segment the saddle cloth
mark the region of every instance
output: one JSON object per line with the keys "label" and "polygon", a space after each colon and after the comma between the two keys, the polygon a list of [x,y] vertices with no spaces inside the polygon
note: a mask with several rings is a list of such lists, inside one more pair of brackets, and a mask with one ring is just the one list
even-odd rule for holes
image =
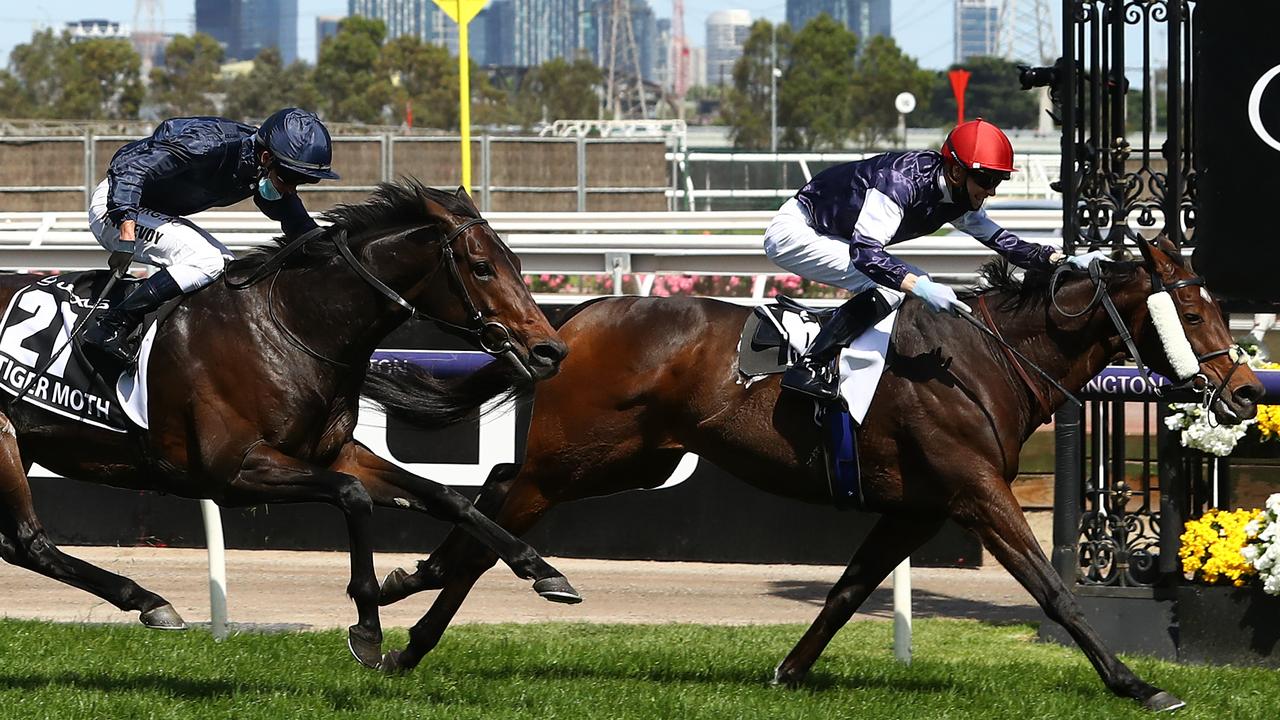
{"label": "saddle cloth", "polygon": [[[19,291],[11,300],[0,323],[0,389],[15,397],[31,382],[31,388],[22,400],[49,411],[97,427],[117,432],[127,432],[134,426],[147,428],[145,376],[148,356],[156,328],[154,315],[147,318],[139,361],[118,377],[113,373],[106,376],[89,366],[79,347],[69,347],[68,341],[79,320],[89,313],[110,276],[110,271],[90,271],[46,277]],[[100,313],[129,294],[139,280],[125,278],[117,282],[99,308]],[[37,378],[34,373],[47,364],[47,369]]]}
{"label": "saddle cloth", "polygon": [[[804,353],[821,327],[821,323],[831,312],[810,308],[784,297],[778,303],[756,307],[744,325],[739,345],[739,371],[749,381],[768,375],[784,372]],[[870,327],[840,352],[838,360],[840,397],[853,421],[859,424],[863,421],[883,371],[898,307],[903,299],[902,293],[887,289],[877,288],[893,311]]]}

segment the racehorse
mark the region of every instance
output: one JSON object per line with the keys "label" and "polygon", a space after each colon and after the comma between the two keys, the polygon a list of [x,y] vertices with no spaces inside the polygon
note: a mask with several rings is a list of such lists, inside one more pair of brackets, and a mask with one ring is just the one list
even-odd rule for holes
{"label": "racehorse", "polygon": [[[750,484],[772,493],[818,503],[831,502],[812,401],[780,390],[777,376],[745,383],[736,365],[738,338],[751,309],[705,298],[605,298],[577,306],[558,330],[573,351],[557,377],[537,387],[525,462],[495,468],[475,504],[516,535],[525,532],[554,504],[662,484],[686,452],[695,453]],[[830,592],[817,619],[775,671],[775,683],[799,684],[832,638],[888,573],[951,518],[977,534],[994,557],[1029,591],[1050,618],[1065,626],[1112,691],[1160,711],[1182,706],[1180,699],[1139,679],[1112,653],[1086,621],[1072,593],[1045,558],[1011,490],[1022,445],[1066,396],[1035,373],[1015,368],[1016,360],[976,327],[909,299],[899,310],[885,371],[858,436],[866,509],[883,514]],[[983,268],[991,286],[972,300],[988,307],[993,330],[1072,393],[1127,350],[1124,336],[1132,332],[1136,352],[1152,360],[1152,370],[1176,378],[1148,309],[1148,297],[1167,291],[1194,355],[1185,356],[1222,420],[1236,423],[1253,416],[1263,388],[1247,365],[1241,365],[1219,308],[1188,269],[1172,244],[1162,240],[1162,248],[1140,242],[1144,262],[1099,263],[1099,275],[1029,273],[1019,282],[1004,264]],[[383,668],[412,668],[434,647],[475,581],[495,561],[490,553],[455,530],[412,575],[396,569],[382,583],[384,605],[425,589],[442,589],[428,613],[412,628],[408,648],[384,658]],[[400,372],[370,380],[412,395],[413,375]],[[1099,304],[1113,301],[1118,325]]]}
{"label": "racehorse", "polygon": [[[350,542],[351,574],[347,592],[355,601],[359,621],[349,629],[349,648],[361,663],[375,668],[382,657],[377,583],[372,558],[372,503],[421,511],[472,531],[546,598],[570,603],[579,599],[562,576],[523,542],[496,526],[454,490],[402,470],[354,441],[359,395],[371,354],[380,340],[412,315],[429,319],[514,362],[493,364],[485,377],[435,388],[431,412],[439,423],[454,419],[499,391],[554,375],[567,349],[523,285],[518,262],[462,190],[452,195],[409,180],[380,186],[366,203],[340,206],[326,214],[331,226],[308,233],[279,248],[259,250],[230,264],[226,278],[181,302],[158,328],[149,363],[149,429],[123,434],[76,422],[6,395],[0,406],[0,554],[7,561],[86,590],[124,610],[138,610],[147,627],[181,629],[185,623],[165,599],[129,580],[62,553],[49,539],[33,509],[26,473],[34,462],[67,477],[194,498],[210,498],[227,507],[265,503],[326,502],[344,513]],[[10,275],[0,292],[3,304],[33,278]]]}

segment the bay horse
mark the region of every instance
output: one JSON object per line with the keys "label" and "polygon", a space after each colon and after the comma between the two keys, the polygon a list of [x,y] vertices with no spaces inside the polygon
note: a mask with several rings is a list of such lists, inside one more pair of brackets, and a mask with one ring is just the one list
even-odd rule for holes
{"label": "bay horse", "polygon": [[[476,501],[477,507],[517,535],[525,532],[555,504],[663,484],[685,452],[695,453],[753,486],[775,494],[823,504],[831,502],[812,401],[780,389],[777,375],[749,383],[739,376],[737,342],[750,308],[708,299],[625,297],[590,301],[574,309],[558,329],[573,352],[557,377],[537,387],[524,464],[496,467]],[[882,514],[830,592],[815,622],[775,670],[774,682],[791,686],[802,681],[831,639],[891,570],[951,518],[978,535],[987,549],[1074,638],[1110,690],[1159,711],[1180,707],[1182,700],[1141,680],[1110,651],[1086,621],[1073,595],[1045,558],[1011,490],[1022,445],[1066,397],[1036,374],[1019,375],[1010,356],[974,326],[909,299],[900,308],[883,376],[858,435],[866,509]],[[993,330],[1073,393],[1127,349],[1121,335],[1130,332],[1155,371],[1175,378],[1146,303],[1161,288],[1170,293],[1202,382],[1221,389],[1212,402],[1225,422],[1252,418],[1263,389],[1247,365],[1240,365],[1220,309],[1190,272],[1170,242],[1139,243],[1144,262],[1109,263],[1096,285],[1089,275],[1068,274],[1055,294],[1048,273],[1029,273],[1019,282],[1006,265],[983,268],[992,286],[973,300],[989,307]],[[425,589],[441,589],[428,613],[412,628],[408,646],[384,659],[383,668],[413,668],[435,646],[475,581],[494,561],[492,554],[455,530],[412,574],[396,569],[382,583],[384,605]],[[370,378],[374,384],[412,394],[413,375],[400,372]],[[1108,294],[1124,327],[1117,327],[1098,303]]]}
{"label": "bay horse", "polygon": [[[158,328],[149,363],[149,429],[124,434],[83,424],[7,396],[0,400],[0,557],[94,594],[123,610],[137,610],[148,627],[178,629],[186,626],[167,600],[131,581],[63,553],[49,539],[33,508],[26,473],[34,461],[65,477],[242,506],[266,503],[324,502],[338,507],[346,517],[352,571],[347,591],[356,604],[358,622],[349,629],[349,648],[362,664],[376,668],[382,656],[377,583],[372,557],[372,504],[422,511],[473,533],[546,598],[564,602],[580,600],[562,575],[527,546],[494,524],[454,490],[412,474],[375,455],[353,439],[360,391],[371,355],[380,340],[412,315],[429,319],[514,362],[492,364],[485,376],[436,386],[430,413],[438,424],[458,418],[493,394],[554,375],[567,349],[525,288],[517,259],[479,213],[465,192],[447,193],[408,180],[379,186],[367,202],[336,207],[325,215],[331,226],[308,233],[281,248],[258,250],[230,265],[226,279],[184,299]],[[3,305],[33,278],[9,275],[0,290]]]}

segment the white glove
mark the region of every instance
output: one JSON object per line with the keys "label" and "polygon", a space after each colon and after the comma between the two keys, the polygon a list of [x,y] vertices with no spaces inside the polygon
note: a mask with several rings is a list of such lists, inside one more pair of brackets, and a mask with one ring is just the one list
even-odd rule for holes
{"label": "white glove", "polygon": [[1110,261],[1110,257],[1107,252],[1100,250],[1096,250],[1081,255],[1067,256],[1066,261],[1070,265],[1077,270],[1086,271],[1094,261]]}

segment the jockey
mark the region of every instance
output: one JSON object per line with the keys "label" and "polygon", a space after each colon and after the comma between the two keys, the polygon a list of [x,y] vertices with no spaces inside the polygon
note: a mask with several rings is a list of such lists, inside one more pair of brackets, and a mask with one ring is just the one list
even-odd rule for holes
{"label": "jockey", "polygon": [[[781,207],[765,233],[764,245],[767,255],[779,266],[802,277],[839,287],[858,295],[878,285],[920,297],[933,311],[969,310],[950,286],[931,280],[924,271],[896,259],[885,251],[887,245],[932,234],[946,222],[969,234],[1016,265],[1028,269],[1046,269],[1066,258],[1053,247],[1027,243],[994,223],[981,206],[1014,171],[1012,146],[1006,135],[994,125],[979,118],[953,128],[939,151],[893,152],[834,166],[816,175]],[[838,317],[852,305],[851,299],[815,339],[806,353],[784,376],[782,386],[828,400],[837,396],[837,381],[831,365],[840,348],[864,328]],[[1068,258],[1073,265],[1084,268],[1102,252]]]}
{"label": "jockey", "polygon": [[144,316],[170,300],[205,286],[221,276],[232,253],[210,234],[184,217],[211,208],[231,205],[250,197],[267,217],[280,222],[283,233],[292,238],[317,227],[297,195],[297,186],[340,177],[331,170],[331,138],[316,114],[297,108],[285,108],[271,115],[259,128],[217,117],[172,118],[161,123],[150,137],[124,145],[112,158],[105,180],[97,187],[90,204],[90,226],[99,243],[108,250],[130,252],[135,261],[159,267],[124,300],[104,311],[85,335],[83,348],[93,360],[116,364],[132,362],[137,350],[125,343]]}

